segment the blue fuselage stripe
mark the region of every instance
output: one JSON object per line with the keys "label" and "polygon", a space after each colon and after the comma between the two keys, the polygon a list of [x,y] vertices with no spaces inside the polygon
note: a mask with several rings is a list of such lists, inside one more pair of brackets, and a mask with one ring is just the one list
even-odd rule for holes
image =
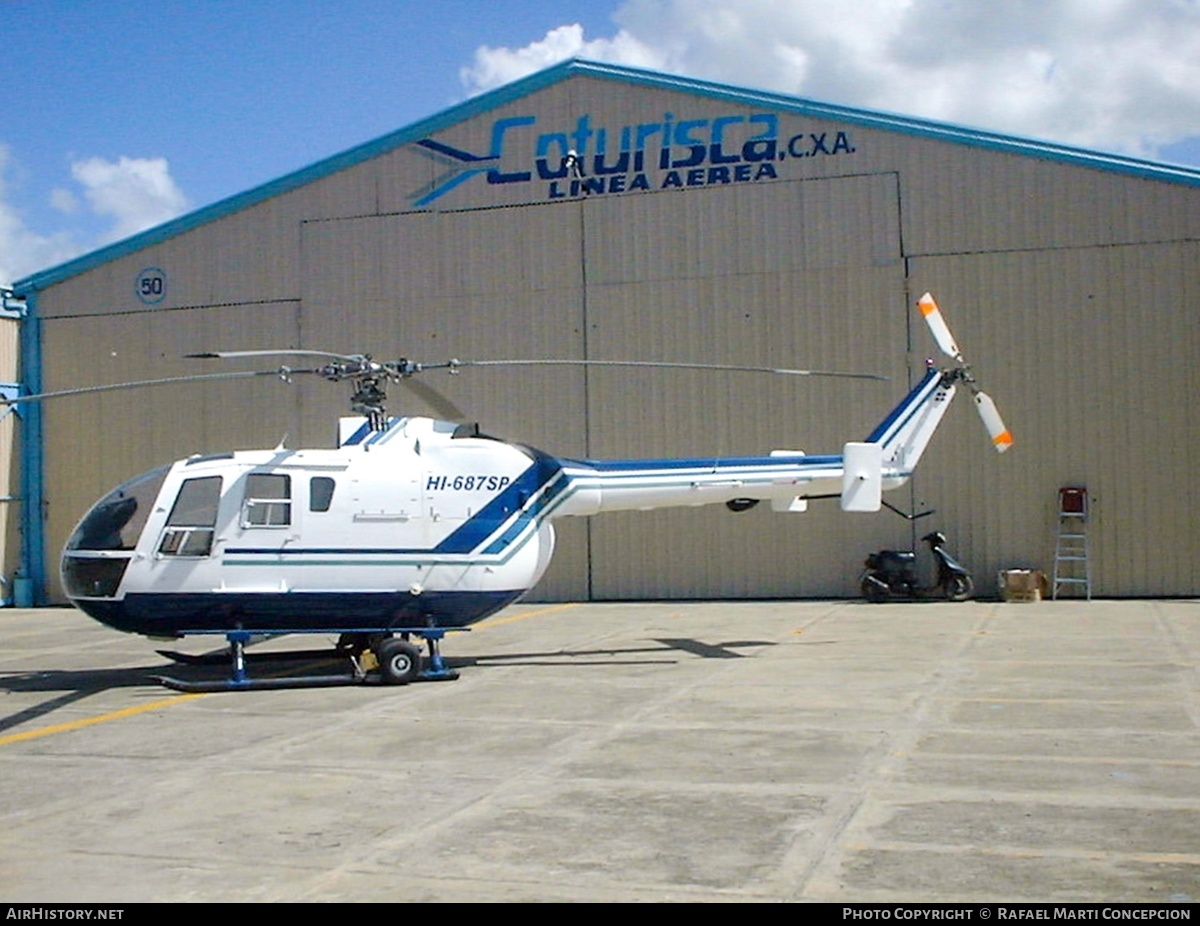
{"label": "blue fuselage stripe", "polygon": [[940,380],[943,374],[935,368],[930,368],[925,376],[866,439],[868,443],[885,443],[891,432],[902,427],[921,404],[921,400],[934,380]]}
{"label": "blue fuselage stripe", "polygon": [[778,468],[789,463],[802,463],[806,465],[829,465],[841,462],[841,455],[799,456],[787,456],[769,457],[730,457],[683,459],[656,459],[597,461],[586,460],[580,461],[571,460],[563,461],[568,465],[574,465],[592,470],[598,473],[617,474],[634,474],[646,471],[656,473],[692,470],[704,473],[724,472],[745,469]]}

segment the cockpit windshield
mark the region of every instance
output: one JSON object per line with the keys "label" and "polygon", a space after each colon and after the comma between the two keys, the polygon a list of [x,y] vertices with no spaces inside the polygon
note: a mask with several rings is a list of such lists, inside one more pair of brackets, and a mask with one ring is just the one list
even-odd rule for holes
{"label": "cockpit windshield", "polygon": [[109,551],[132,550],[136,544],[170,467],[167,465],[142,474],[114,489],[102,499],[84,516],[67,542],[65,550]]}

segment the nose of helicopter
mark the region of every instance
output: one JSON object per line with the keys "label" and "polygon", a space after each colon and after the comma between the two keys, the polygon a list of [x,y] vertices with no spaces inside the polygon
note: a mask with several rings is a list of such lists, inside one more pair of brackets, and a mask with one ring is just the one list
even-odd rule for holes
{"label": "nose of helicopter", "polygon": [[164,466],[142,474],[115,488],[94,504],[80,521],[65,545],[61,560],[61,576],[65,593],[72,599],[110,598],[115,596],[153,504],[171,466]]}

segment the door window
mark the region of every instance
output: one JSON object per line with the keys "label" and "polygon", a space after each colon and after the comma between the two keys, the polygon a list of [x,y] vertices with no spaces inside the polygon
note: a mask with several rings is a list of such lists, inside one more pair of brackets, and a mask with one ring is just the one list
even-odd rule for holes
{"label": "door window", "polygon": [[242,509],[242,524],[243,528],[256,527],[287,527],[291,522],[290,476],[279,474],[249,474],[246,480],[246,492]]}
{"label": "door window", "polygon": [[188,479],[184,481],[170,513],[158,550],[159,554],[166,556],[207,556],[211,551],[222,483],[221,476]]}

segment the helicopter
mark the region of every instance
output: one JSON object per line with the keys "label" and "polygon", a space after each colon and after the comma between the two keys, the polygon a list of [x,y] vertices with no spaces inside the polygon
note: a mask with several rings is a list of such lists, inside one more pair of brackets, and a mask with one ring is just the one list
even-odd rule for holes
{"label": "helicopter", "polygon": [[[352,385],[351,417],[341,418],[335,449],[238,451],[189,457],[136,476],[103,496],[80,520],[61,553],[61,575],[66,595],[77,608],[112,628],[160,639],[202,634],[225,636],[230,675],[210,682],[161,677],[160,683],[180,691],[224,691],[457,678],[440,652],[440,641],[512,604],[537,584],[553,556],[555,519],[614,511],[720,504],[739,512],[767,500],[776,511],[803,510],[810,500],[838,498],[845,512],[879,511],[883,493],[908,481],[960,385],[968,387],[995,449],[1003,453],[1013,441],[991,398],[980,390],[933,297],[927,292],[917,304],[942,352],[953,361],[942,367],[929,360],[923,377],[864,440],[847,442],[838,453],[810,456],[786,450],[748,457],[602,461],[559,458],[538,449],[497,439],[456,420],[388,416],[385,387],[402,382],[415,387],[451,419],[464,417],[432,388],[412,381],[419,373],[476,366],[561,364],[678,367],[784,374],[883,377],[827,371],[600,360],[450,361],[426,364],[307,350],[223,351],[188,356],[235,361],[281,355],[321,360],[317,367],[204,374],[167,381],[309,374]],[[250,677],[245,647],[256,640],[287,634],[337,635],[336,650],[349,657],[354,671],[330,676]],[[94,390],[152,385],[162,380],[17,397],[7,405]],[[178,663],[204,659],[160,650]]]}

